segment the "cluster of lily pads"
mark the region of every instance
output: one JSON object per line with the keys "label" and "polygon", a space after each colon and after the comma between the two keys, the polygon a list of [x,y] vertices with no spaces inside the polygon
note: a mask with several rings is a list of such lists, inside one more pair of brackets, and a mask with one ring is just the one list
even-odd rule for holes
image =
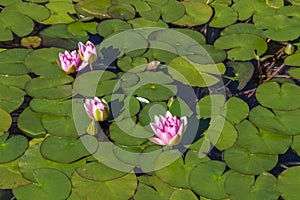
{"label": "cluster of lily pads", "polygon": [[[0,66],[0,200],[6,194],[15,196],[17,200],[88,199],[233,199],[274,199],[298,200],[299,183],[300,127],[298,120],[300,116],[300,89],[299,85],[300,73],[300,0],[290,0],[137,0],[0,0],[0,39],[1,43]],[[286,159],[292,157],[299,160]]]}

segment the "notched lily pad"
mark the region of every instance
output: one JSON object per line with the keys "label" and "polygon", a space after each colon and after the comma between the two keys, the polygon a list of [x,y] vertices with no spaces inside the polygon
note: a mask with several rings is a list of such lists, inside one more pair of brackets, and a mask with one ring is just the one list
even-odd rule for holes
{"label": "notched lily pad", "polygon": [[300,188],[300,167],[298,166],[294,166],[296,167],[291,167],[285,170],[279,175],[278,180],[278,190],[283,198],[286,199],[293,200],[297,200],[298,198],[298,192]]}
{"label": "notched lily pad", "polygon": [[2,120],[0,122],[0,135],[1,135],[9,129],[12,123],[12,119],[9,113],[8,113],[4,110],[0,108],[0,117]]}
{"label": "notched lily pad", "polygon": [[0,73],[6,75],[23,75],[28,73],[28,71],[24,63],[24,61],[28,53],[29,53],[33,50],[28,49],[24,49],[16,48],[15,49],[11,49],[0,52],[0,58],[1,62],[0,67]]}

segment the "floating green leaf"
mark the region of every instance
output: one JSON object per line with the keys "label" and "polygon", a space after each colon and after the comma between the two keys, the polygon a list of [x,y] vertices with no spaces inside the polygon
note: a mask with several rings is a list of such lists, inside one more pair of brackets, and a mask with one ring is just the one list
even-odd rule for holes
{"label": "floating green leaf", "polygon": [[73,14],[71,13],[75,13],[74,6],[72,3],[72,2],[54,1],[56,2],[51,2],[45,5],[50,10],[51,14],[49,18],[43,21],[42,23],[47,24],[51,24],[70,23],[74,21],[74,19],[70,17],[71,16],[67,13]]}
{"label": "floating green leaf", "polygon": [[213,13],[213,11],[211,7],[206,4],[198,2],[190,1],[184,2],[186,1],[182,2],[181,2],[184,6],[186,11],[185,15],[180,19],[178,21],[172,22],[177,25],[194,26],[204,24],[209,21]]}
{"label": "floating green leaf", "polygon": [[264,106],[272,109],[279,110],[294,110],[300,107],[300,102],[294,100],[300,98],[300,87],[294,84],[288,83],[283,83],[280,87],[279,83],[275,82],[269,82],[259,86],[256,92],[256,97],[259,102]]}
{"label": "floating green leaf", "polygon": [[300,26],[300,22],[294,19],[291,19],[281,14],[279,14],[274,16],[274,15],[266,17],[257,21],[255,24],[256,27],[264,30],[263,33],[265,36],[273,40],[278,41],[286,41],[293,40],[299,37]]}
{"label": "floating green leaf", "polygon": [[180,19],[184,16],[185,12],[185,8],[182,3],[175,0],[169,0],[168,2],[161,7],[162,19],[167,23],[176,21]]}
{"label": "floating green leaf", "polygon": [[242,61],[249,60],[255,58],[255,54],[254,54],[256,51],[258,56],[264,54],[267,49],[267,44],[262,38],[255,35],[247,34],[232,34],[228,35],[222,36],[215,41],[214,45],[216,48],[229,50],[227,52],[227,58],[231,60],[237,60]]}
{"label": "floating green leaf", "polygon": [[108,14],[113,18],[117,18],[125,20],[133,19],[135,17],[136,13],[135,14],[135,9],[131,4],[125,3],[122,3],[118,4],[114,4],[108,8]]}
{"label": "floating green leaf", "polygon": [[299,67],[300,65],[300,52],[298,52],[296,53],[291,55],[285,58],[284,63],[287,65]]}
{"label": "floating green leaf", "polygon": [[76,36],[84,37],[88,37],[88,33],[96,34],[97,33],[96,28],[98,24],[99,23],[93,22],[82,22],[78,21],[68,25],[68,32]]}
{"label": "floating green leaf", "polygon": [[229,26],[224,29],[221,33],[222,36],[234,34],[248,34],[255,35],[264,39],[265,39],[265,36],[263,36],[263,31],[259,29],[256,28],[254,24],[248,23],[236,23],[234,24]]}
{"label": "floating green leaf", "polygon": [[104,0],[100,1],[96,0],[82,0],[84,1],[79,1],[75,6],[75,11],[76,9],[77,13],[86,17],[90,17],[105,18],[110,18],[109,13],[108,15],[107,10],[111,5],[111,1],[109,0]]}
{"label": "floating green leaf", "polygon": [[21,158],[19,162],[19,168],[23,176],[27,179],[33,181],[35,181],[34,171],[38,169],[47,168],[52,169],[56,169],[62,172],[69,177],[72,175],[75,169],[76,168],[86,163],[85,159],[82,159],[78,161],[74,162],[70,164],[64,164],[45,159],[41,154],[40,151],[40,143],[39,143],[30,147]]}
{"label": "floating green leaf", "polygon": [[238,145],[247,149],[252,153],[275,154],[283,154],[287,151],[290,146],[292,142],[292,137],[290,136],[285,136],[266,131],[257,129],[252,123],[246,120],[244,120],[244,121],[237,125],[236,127],[238,131],[238,139],[237,143]]}
{"label": "floating green leaf", "polygon": [[291,75],[294,79],[298,79],[299,81],[300,77],[300,69],[298,68],[294,69],[292,69],[287,71],[289,75]]}
{"label": "floating green leaf", "polygon": [[70,97],[73,95],[72,86],[69,84],[72,83],[74,79],[70,76],[65,75],[67,76],[53,77],[40,77],[32,79],[31,81],[27,83],[25,89],[28,95],[29,95],[36,98],[47,99],[62,99]]}
{"label": "floating green leaf", "polygon": [[132,27],[130,24],[122,20],[118,19],[107,19],[109,20],[102,21],[102,22],[98,24],[97,28],[97,32],[102,36],[104,37],[108,37],[109,35],[123,31],[125,31],[131,29]]}
{"label": "floating green leaf", "polygon": [[291,167],[285,170],[279,175],[278,180],[278,189],[281,195],[284,199],[293,200],[297,200],[298,198],[298,192],[300,188],[300,167],[298,166],[294,166],[296,167]]}
{"label": "floating green leaf", "polygon": [[234,172],[233,172],[226,178],[225,183],[225,190],[228,194],[230,199],[235,200],[239,200],[243,195],[243,199],[248,200],[256,200],[260,199],[269,200],[278,199],[277,182],[276,178],[272,175],[268,173],[264,172],[261,174],[256,178],[253,176],[241,174]]}
{"label": "floating green leaf", "polygon": [[4,163],[12,161],[16,159],[22,155],[28,147],[28,142],[26,138],[24,136],[20,135],[16,135],[9,138],[8,139],[9,133],[6,133],[0,137],[0,163]]}
{"label": "floating green leaf", "polygon": [[98,146],[98,142],[96,138],[92,136],[87,135],[77,138],[66,138],[51,136],[47,137],[42,143],[40,149],[42,155],[47,159],[57,162],[61,163],[65,163],[65,164],[73,162],[85,156],[92,154],[97,150]]}
{"label": "floating green leaf", "polygon": [[274,110],[273,112],[263,107],[259,106],[253,108],[250,113],[249,116],[250,121],[254,123],[257,127],[268,131],[284,135],[295,135],[300,134],[300,124],[296,122],[298,121],[297,120],[300,116],[300,110],[284,111],[278,111]]}
{"label": "floating green leaf", "polygon": [[249,107],[247,103],[241,99],[236,97],[232,97],[228,99],[226,103],[226,119],[232,123],[235,124],[237,124],[248,116],[249,112]]}
{"label": "floating green leaf", "polygon": [[31,137],[44,137],[46,133],[46,132],[41,123],[41,114],[34,112],[28,107],[19,115],[18,122],[17,124],[19,129],[23,131],[26,134]]}
{"label": "floating green leaf", "polygon": [[239,82],[238,86],[237,87],[238,90],[242,90],[247,84],[252,77],[254,72],[254,67],[252,63],[250,62],[234,62],[230,61],[226,63],[227,66],[233,68],[234,74],[235,72],[235,77],[232,78],[232,80],[235,80]]}
{"label": "floating green leaf", "polygon": [[8,113],[4,110],[0,108],[0,116],[2,120],[0,122],[0,135],[1,135],[9,129],[12,123],[12,119],[9,113]]}
{"label": "floating green leaf", "polygon": [[252,153],[245,149],[236,145],[226,150],[225,151],[224,155],[224,159],[227,165],[232,169],[240,173],[247,174],[256,175],[261,173],[265,171],[268,171],[274,168],[277,163],[278,159],[278,155],[272,155],[257,153]]}
{"label": "floating green leaf", "polygon": [[236,11],[224,4],[213,4],[214,14],[210,23],[209,24],[211,27],[222,28],[230,25],[236,22],[238,17],[238,15]]}
{"label": "floating green leaf", "polygon": [[[135,192],[137,185],[137,180],[136,176],[132,173],[126,175],[112,180],[106,181],[95,181],[83,178],[76,173],[74,173],[72,177],[72,180],[73,190],[77,193],[80,198],[95,199],[101,197],[105,199],[120,200],[126,200],[133,196]],[[89,192],[92,190],[94,192]]]}
{"label": "floating green leaf", "polygon": [[6,75],[21,75],[29,73],[24,63],[25,57],[33,50],[26,49],[22,49],[18,48],[16,49],[11,49],[0,52],[0,58],[1,62],[0,69],[0,73]]}
{"label": "floating green leaf", "polygon": [[225,193],[224,188],[224,181],[227,176],[232,172],[230,171],[224,173],[226,165],[226,164],[220,161],[208,161],[203,163],[199,163],[196,167],[194,167],[190,175],[189,180],[192,189],[198,194],[206,198],[211,199],[223,199],[229,196]]}
{"label": "floating green leaf", "polygon": [[65,199],[70,195],[72,186],[71,182],[65,174],[57,170],[53,169],[48,169],[44,168],[46,169],[37,169],[34,171],[35,183],[30,184],[26,186],[18,188],[13,190],[13,192],[16,197],[17,198],[21,200],[37,200],[42,199],[46,200],[57,199]]}

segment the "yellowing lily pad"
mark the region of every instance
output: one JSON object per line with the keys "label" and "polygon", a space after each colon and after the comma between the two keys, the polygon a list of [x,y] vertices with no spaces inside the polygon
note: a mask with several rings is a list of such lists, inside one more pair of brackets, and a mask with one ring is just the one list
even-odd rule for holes
{"label": "yellowing lily pad", "polygon": [[0,122],[0,135],[1,135],[9,129],[11,125],[12,121],[12,119],[9,113],[8,113],[4,110],[0,108],[0,116],[2,120]]}

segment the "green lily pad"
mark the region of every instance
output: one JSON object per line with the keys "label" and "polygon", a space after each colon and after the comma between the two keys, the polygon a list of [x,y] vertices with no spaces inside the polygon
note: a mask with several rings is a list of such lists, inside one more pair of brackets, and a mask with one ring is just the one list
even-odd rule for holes
{"label": "green lily pad", "polygon": [[[206,39],[204,35],[202,33],[195,30],[189,29],[173,28],[171,30],[177,31],[183,34],[184,34],[190,38],[194,40],[195,40],[195,44],[197,43],[203,45],[206,43]],[[201,46],[204,48],[206,47]]]}
{"label": "green lily pad", "polygon": [[221,115],[221,116],[225,117],[226,112],[225,103],[226,100],[224,95],[218,94],[211,94],[213,95],[209,95],[205,96],[199,100],[197,104],[197,108],[198,118],[202,118],[205,119],[210,118],[213,116],[217,116]]}
{"label": "green lily pad", "polygon": [[300,68],[295,68],[297,69],[292,69],[287,71],[287,73],[293,77],[294,79],[298,79],[299,81],[300,77]]}
{"label": "green lily pad", "polygon": [[9,113],[8,114],[5,110],[1,109],[0,110],[0,114],[2,121],[1,119],[0,126],[0,135],[1,135],[9,129],[12,123],[12,119]]}
{"label": "green lily pad", "polygon": [[141,16],[142,17],[148,20],[153,21],[158,21],[161,15],[161,5],[154,4],[149,2],[148,4],[150,7],[150,9],[148,10],[140,11],[139,13]]}
{"label": "green lily pad", "polygon": [[1,62],[0,69],[0,74],[9,75],[23,75],[28,73],[28,71],[24,63],[25,57],[33,50],[28,49],[24,49],[16,48],[15,49],[11,49],[0,52],[0,58]]}
{"label": "green lily pad", "polygon": [[254,67],[252,63],[250,62],[234,62],[230,61],[226,63],[227,66],[233,68],[234,74],[235,72],[235,77],[232,78],[232,80],[240,82],[239,83],[237,87],[238,90],[242,90],[247,84],[252,77],[254,73]]}
{"label": "green lily pad", "polygon": [[45,47],[54,47],[66,49],[74,49],[78,47],[78,43],[79,41],[83,42],[87,41],[88,37],[87,33],[83,35],[77,35],[79,34],[74,35],[70,32],[68,31],[69,27],[65,24],[56,24],[41,30],[40,35],[42,39],[42,45]]}
{"label": "green lily pad", "polygon": [[229,196],[225,193],[224,188],[224,184],[225,178],[232,172],[230,171],[224,173],[226,166],[227,165],[223,162],[217,161],[208,161],[203,163],[199,163],[196,167],[194,167],[190,174],[189,180],[191,188],[198,194],[206,198],[211,199],[223,199]]}
{"label": "green lily pad", "polygon": [[9,133],[6,133],[0,137],[0,163],[4,163],[12,161],[16,159],[22,155],[28,147],[28,142],[26,138],[24,136],[20,135],[16,135],[9,138],[8,139]]}
{"label": "green lily pad", "polygon": [[[182,57],[177,57],[170,62],[168,66],[169,72],[174,79],[179,81],[185,84],[192,85],[190,86],[207,87],[215,84],[220,81],[219,80],[218,78],[210,74],[212,72],[207,70],[207,68],[203,67],[200,65],[195,63],[191,63],[191,62]],[[215,65],[210,65],[209,69],[212,69],[215,73],[219,73],[219,70],[217,70]]]}
{"label": "green lily pad", "polygon": [[298,193],[300,186],[300,181],[299,177],[300,171],[300,167],[298,166],[294,166],[296,167],[291,167],[285,170],[279,175],[278,180],[278,190],[283,198],[285,199],[292,200],[297,200],[298,198]]}
{"label": "green lily pad", "polygon": [[64,164],[45,159],[41,154],[40,151],[40,143],[39,143],[30,147],[20,159],[19,164],[19,168],[23,176],[27,179],[31,181],[35,181],[34,172],[35,170],[43,168],[47,168],[56,169],[62,172],[68,176],[69,178],[72,175],[76,168],[85,164],[86,160],[84,159],[79,160],[70,164]]}
{"label": "green lily pad", "polygon": [[[129,20],[128,23],[129,23],[133,26],[132,27],[136,29],[148,27],[152,27],[157,28],[157,27],[164,28],[168,28],[168,24],[161,20],[153,21],[143,18],[134,18],[136,19]],[[145,37],[150,34],[153,30],[152,28],[148,30],[147,29],[143,30],[143,29],[137,31],[142,31],[144,34],[143,34]],[[146,32],[148,34],[145,34]]]}
{"label": "green lily pad", "polygon": [[21,13],[25,15],[38,22],[40,22],[50,17],[50,12],[45,6],[37,4],[32,3],[20,2],[19,3],[11,4],[3,9],[6,11],[12,11]]}
{"label": "green lily pad", "polygon": [[299,156],[300,154],[300,137],[298,134],[297,136],[293,136],[293,142],[291,147]]}
{"label": "green lily pad", "polygon": [[72,109],[72,100],[64,100],[66,101],[58,100],[53,100],[39,99],[35,99],[35,98],[30,101],[30,108],[35,112],[51,115],[60,116],[65,116],[69,115]]}
{"label": "green lily pad", "polygon": [[282,7],[278,9],[278,13],[286,15],[286,16],[291,17],[295,19],[299,18],[300,17],[299,12],[300,7],[296,5],[292,6],[294,5],[289,5],[285,6],[282,6]]}
{"label": "green lily pad", "polygon": [[59,59],[58,54],[63,52],[64,50],[63,49],[55,48],[43,48],[41,49],[35,50],[33,51],[26,57],[25,64],[30,72],[32,72],[38,75],[45,76],[55,76],[64,75],[65,73],[64,71],[59,68],[56,61]]}
{"label": "green lily pad", "polygon": [[227,165],[232,169],[240,173],[245,174],[257,175],[265,171],[269,171],[274,168],[277,163],[278,159],[278,155],[272,155],[257,153],[252,153],[245,149],[236,145],[224,151],[224,159]]}
{"label": "green lily pad", "polygon": [[[120,200],[126,200],[133,196],[135,192],[137,185],[137,180],[136,176],[132,173],[126,175],[112,180],[106,181],[95,181],[83,178],[76,173],[73,174],[72,179],[73,190],[77,193],[80,198],[92,199],[96,199],[100,197],[105,199]],[[94,191],[92,192],[89,191]]]}
{"label": "green lily pad", "polygon": [[16,110],[23,104],[24,98],[25,97],[19,97],[21,98],[10,100],[6,100],[0,99],[0,108],[4,110],[9,113],[10,113]]}
{"label": "green lily pad", "polygon": [[75,9],[77,13],[86,17],[90,17],[105,18],[110,18],[109,14],[108,14],[107,10],[111,5],[111,1],[109,0],[102,0],[101,2],[97,0],[82,0],[84,1],[80,1],[75,5]]}
{"label": "green lily pad", "polygon": [[232,34],[228,35],[222,36],[215,41],[214,46],[219,49],[224,49],[228,50],[227,53],[228,54],[227,58],[231,60],[237,60],[242,61],[249,60],[255,58],[255,52],[256,50],[258,56],[264,54],[267,49],[267,44],[262,38],[255,35],[247,34]]}
{"label": "green lily pad", "polygon": [[147,84],[138,88],[138,89],[133,93],[140,97],[142,97],[150,100],[151,101],[161,101],[169,99],[170,97],[175,95],[177,91],[175,86],[167,85],[161,86],[163,85],[157,84]]}
{"label": "green lily pad", "polygon": [[104,39],[100,45],[100,49],[113,48],[113,49],[118,51],[119,55],[124,55],[124,54],[135,57],[144,54],[148,46],[148,42],[141,34],[134,30],[130,30],[123,32],[120,34],[116,34],[111,37]]}
{"label": "green lily pad", "polygon": [[[111,0],[112,5],[113,4],[122,3],[129,3],[131,4],[136,8],[137,12],[148,11],[146,10],[151,10],[151,8],[148,2],[149,2],[151,1],[146,2],[148,1],[143,0],[139,1],[133,0]],[[164,1],[160,1],[161,3],[166,2],[166,0],[162,0]]]}
{"label": "green lily pad", "polygon": [[113,152],[116,157],[123,162],[131,166],[139,166],[139,157],[142,150],[142,147],[140,146],[130,146],[120,145],[118,144],[114,146]]}
{"label": "green lily pad", "polygon": [[74,138],[66,138],[51,136],[47,137],[42,143],[40,149],[42,155],[47,159],[57,162],[61,163],[65,163],[65,164],[73,162],[85,156],[92,154],[97,150],[98,146],[98,142],[96,138],[92,136],[87,135],[79,138],[78,139]]}
{"label": "green lily pad", "polygon": [[224,4],[213,4],[214,14],[210,23],[208,24],[212,27],[221,28],[226,27],[236,22],[238,17],[238,15],[236,11],[230,7]]}
{"label": "green lily pad", "polygon": [[36,98],[47,99],[62,99],[71,97],[73,95],[72,86],[69,84],[72,83],[74,79],[70,76],[65,75],[67,76],[53,77],[42,77],[35,78],[28,82],[26,85],[25,89],[28,95],[29,95]]}
{"label": "green lily pad", "polygon": [[176,21],[182,18],[185,14],[185,8],[182,3],[175,0],[170,0],[165,4],[161,7],[161,9],[162,19],[166,22],[168,23]]}
{"label": "green lily pad", "polygon": [[196,200],[198,199],[196,195],[190,190],[182,189],[183,190],[178,190],[174,191],[170,197],[170,200]]}
{"label": "green lily pad", "polygon": [[34,22],[27,16],[13,10],[14,11],[2,11],[0,15],[0,20],[1,24],[0,29],[0,41],[6,41],[13,40],[13,33],[21,37],[25,36],[29,34],[33,31],[34,27]]}
{"label": "green lily pad", "polygon": [[88,33],[96,34],[97,33],[96,28],[98,24],[99,23],[93,22],[84,22],[78,21],[68,25],[68,32],[76,36],[84,37],[88,37]]}
{"label": "green lily pad", "polygon": [[246,120],[244,120],[244,121],[237,125],[236,127],[238,131],[238,135],[239,135],[237,143],[238,145],[247,149],[252,153],[274,154],[283,154],[287,151],[290,146],[292,142],[292,138],[291,136],[287,136],[281,135],[266,131],[257,129],[252,123]]}
{"label": "green lily pad", "polygon": [[269,16],[257,21],[255,24],[256,27],[264,30],[263,33],[265,36],[275,41],[286,41],[293,40],[299,37],[300,33],[299,35],[300,27],[299,29],[300,22],[294,19],[291,19],[281,14],[274,15],[270,16]]}
{"label": "green lily pad", "polygon": [[173,24],[184,26],[182,25],[189,26],[193,26],[200,25],[204,24],[209,21],[213,13],[213,12],[212,8],[208,5],[204,3],[191,1],[186,1],[188,2],[181,2],[184,6],[186,11],[184,16],[180,19],[172,23],[175,23]]}
{"label": "green lily pad", "polygon": [[232,123],[235,124],[237,124],[247,117],[249,113],[249,107],[247,103],[241,99],[236,97],[232,97],[228,99],[226,103],[226,119]]}
{"label": "green lily pad", "polygon": [[169,111],[174,114],[172,115],[181,116],[190,116],[194,113],[193,112],[190,107],[184,100],[178,97],[178,98],[175,99],[169,108]]}
{"label": "green lily pad", "polygon": [[50,17],[43,21],[42,22],[42,23],[47,24],[58,24],[63,23],[67,24],[72,22],[76,20],[72,19],[68,13],[73,14],[71,13],[75,13],[74,4],[73,6],[72,2],[54,1],[56,2],[51,2],[45,5],[49,9],[51,14]]}
{"label": "green lily pad", "polygon": [[278,195],[277,186],[277,179],[272,175],[268,173],[264,172],[261,174],[256,178],[254,176],[241,174],[234,172],[233,172],[226,178],[225,183],[225,190],[229,196],[230,199],[235,200],[239,200],[243,195],[243,199],[248,200],[256,200],[260,199],[269,200],[278,199],[279,193]]}
{"label": "green lily pad", "polygon": [[36,138],[43,137],[45,136],[46,132],[41,123],[41,114],[34,112],[28,107],[24,109],[24,110],[20,115],[17,122],[18,128],[24,132],[24,133],[30,137]]}
{"label": "green lily pad", "polygon": [[222,36],[234,34],[246,34],[255,35],[264,39],[265,39],[265,37],[262,30],[256,28],[254,24],[248,23],[236,23],[234,24],[229,26],[224,29],[221,33]]}
{"label": "green lily pad", "polygon": [[143,108],[139,114],[139,122],[144,126],[150,125],[149,124],[150,122],[154,122],[154,115],[161,115],[165,116],[167,108],[166,104],[163,102],[158,102],[156,103],[150,103],[143,107]]}
{"label": "green lily pad", "polygon": [[257,127],[265,130],[283,135],[295,135],[300,134],[300,126],[297,122],[298,117],[300,117],[300,110],[284,111],[277,111],[273,110],[273,112],[263,107],[259,106],[258,106],[251,110],[249,117],[250,121],[256,125]]}
{"label": "green lily pad", "polygon": [[21,1],[18,0],[1,0],[0,3],[0,5],[4,6],[8,6],[6,5],[17,3]]}
{"label": "green lily pad", "polygon": [[136,14],[135,9],[131,4],[127,3],[120,3],[118,4],[114,4],[108,8],[108,13],[112,18],[116,18],[125,20],[129,20],[134,18]]}
{"label": "green lily pad", "polygon": [[148,64],[148,60],[146,58],[142,57],[135,57],[133,58],[129,56],[125,56],[119,59],[118,58],[117,64],[120,69],[125,72],[132,72],[132,73],[144,71],[146,67],[146,64]]}
{"label": "green lily pad", "polygon": [[34,171],[34,175],[35,179],[36,182],[23,187],[18,188],[13,190],[13,192],[16,197],[17,198],[21,200],[34,200],[43,199],[47,200],[56,199],[65,199],[70,195],[72,187],[71,182],[65,174],[57,170],[53,169],[49,169],[45,168],[46,169],[38,169]]}
{"label": "green lily pad", "polygon": [[3,189],[12,189],[20,187],[26,185],[30,183],[30,181],[29,181],[23,177],[18,168],[18,165],[19,159],[18,159],[11,162],[0,164],[0,177],[1,175],[0,184],[0,188]]}
{"label": "green lily pad", "polygon": [[128,23],[120,19],[107,19],[98,24],[97,29],[98,34],[102,36],[103,37],[108,37],[108,36],[113,34],[116,33],[128,30],[132,28],[131,24]]}
{"label": "green lily pad", "polygon": [[77,168],[76,171],[81,177],[94,181],[108,181],[112,180],[117,179],[125,175],[126,173],[111,168],[101,163],[102,162],[91,162],[86,164],[82,166]]}
{"label": "green lily pad", "polygon": [[284,6],[284,1],[282,0],[267,0],[266,3],[268,6],[275,8],[279,8]]}
{"label": "green lily pad", "polygon": [[0,91],[1,89],[0,98],[2,100],[13,100],[18,99],[22,97],[24,97],[25,93],[24,91],[16,87],[2,84],[1,82],[0,84]]}
{"label": "green lily pad", "polygon": [[300,52],[298,52],[289,56],[284,59],[284,63],[287,65],[299,67],[300,65]]}
{"label": "green lily pad", "polygon": [[112,140],[119,144],[130,146],[137,146],[142,144],[148,140],[147,138],[151,136],[152,134],[153,133],[147,131],[142,127],[134,123],[131,118],[124,118],[126,119],[111,124],[109,128],[109,130],[110,136]]}
{"label": "green lily pad", "polygon": [[280,87],[279,83],[275,82],[269,82],[259,86],[256,92],[256,97],[259,102],[264,106],[272,109],[281,110],[294,110],[300,107],[300,102],[293,100],[300,98],[300,87],[294,84],[288,83],[283,83]]}
{"label": "green lily pad", "polygon": [[42,41],[40,37],[36,36],[27,36],[29,37],[25,37],[21,39],[21,44],[23,47],[32,48],[36,48],[40,46],[41,45],[41,41]]}
{"label": "green lily pad", "polygon": [[193,45],[187,48],[186,55],[189,60],[193,62],[195,62],[199,64],[211,64],[218,63],[226,59],[226,52],[225,50],[217,49],[214,46],[210,45],[204,44],[199,47],[199,45]]}
{"label": "green lily pad", "polygon": [[[203,163],[203,162],[207,161],[207,158],[199,159],[201,158],[197,157],[197,152],[193,151],[189,151],[186,157],[185,161],[184,162],[178,151],[169,151],[163,153],[159,155],[155,162],[156,168],[159,168],[155,172],[156,175],[163,181],[174,187],[181,188],[186,188],[186,189],[190,188],[189,181],[189,176],[194,167],[199,163]],[[162,163],[167,163],[170,162],[170,164],[163,168],[159,167],[165,165]],[[175,160],[171,163],[170,160]]]}
{"label": "green lily pad", "polygon": [[111,72],[102,70],[95,70],[97,71],[93,71],[82,74],[75,79],[74,86],[73,86],[75,91],[80,94],[85,96],[89,96],[93,97],[97,92],[100,97],[100,93],[102,97],[102,95],[114,93],[112,92],[117,89],[119,88],[116,86],[116,83],[121,83],[117,80],[111,80],[117,77],[117,75]]}

